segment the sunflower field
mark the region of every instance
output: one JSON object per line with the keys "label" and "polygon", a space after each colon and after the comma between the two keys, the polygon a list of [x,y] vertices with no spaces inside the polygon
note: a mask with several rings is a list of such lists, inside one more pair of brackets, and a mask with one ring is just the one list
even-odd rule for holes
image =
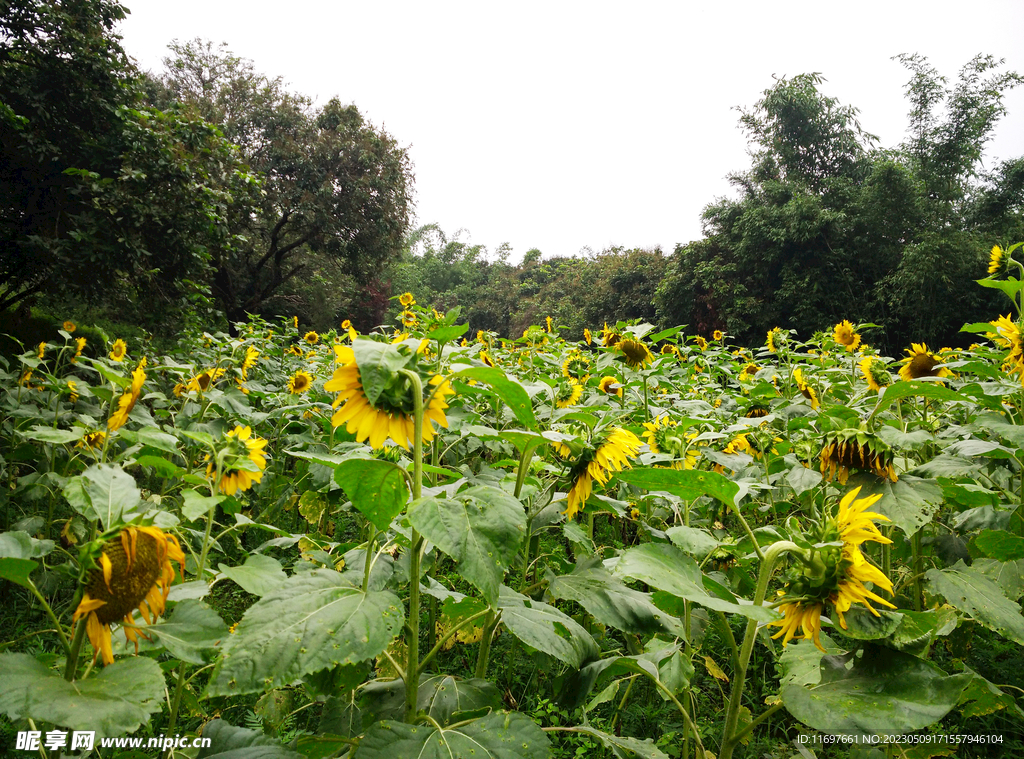
{"label": "sunflower field", "polygon": [[[670,757],[674,758],[1024,756],[1024,616],[1024,342],[1019,245],[992,253],[991,277],[978,284],[1006,293],[1009,313],[964,328],[978,343],[957,350],[914,343],[895,359],[871,349],[872,325],[843,322],[815,336],[774,328],[760,347],[740,347],[725,334],[695,335],[642,323],[595,324],[579,341],[565,340],[551,318],[511,340],[480,331],[403,293],[396,325],[359,335],[347,321],[326,335],[301,329],[297,319],[238,323],[236,336],[205,334],[161,356],[118,339],[89,342],[67,321],[59,335],[2,364],[0,614],[0,744],[6,752],[25,730],[41,736],[40,755],[399,759],[410,757]],[[93,730],[97,746],[81,753],[46,737]],[[147,748],[149,737],[210,738],[208,746]],[[142,737],[132,749],[100,747],[101,738]]]}

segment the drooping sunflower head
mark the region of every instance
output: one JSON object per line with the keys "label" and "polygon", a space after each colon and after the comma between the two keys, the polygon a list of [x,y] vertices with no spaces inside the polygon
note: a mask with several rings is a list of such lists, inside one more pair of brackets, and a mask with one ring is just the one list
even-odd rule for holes
{"label": "drooping sunflower head", "polygon": [[127,353],[127,347],[125,341],[121,339],[116,339],[109,354],[109,358],[114,361],[119,362],[123,361]]}
{"label": "drooping sunflower head", "polygon": [[927,345],[923,343],[913,343],[911,349],[906,350],[908,357],[902,360],[903,365],[899,372],[901,379],[908,381],[925,377],[950,377],[951,373],[941,365],[942,361],[938,356],[928,350]]}
{"label": "drooping sunflower head", "polygon": [[847,428],[829,433],[825,438],[820,454],[820,472],[830,481],[836,480],[844,486],[851,470],[857,470],[870,472],[883,479],[895,482],[897,477],[894,467],[894,453],[889,445],[872,433],[858,428]]}
{"label": "drooping sunflower head", "polygon": [[636,456],[642,443],[633,433],[621,428],[607,428],[593,439],[576,460],[570,473],[570,479],[573,483],[569,491],[567,508],[565,512],[568,519],[572,519],[584,506],[592,491],[593,483],[606,484],[611,473],[621,471],[625,468],[632,468],[628,458]]}
{"label": "drooping sunflower head", "polygon": [[86,616],[86,632],[96,655],[100,655],[104,665],[114,663],[110,623],[121,622],[128,640],[137,644],[139,634],[146,635],[133,621],[133,612],[137,608],[148,625],[163,613],[175,572],[173,563],[177,562],[183,576],[185,558],[177,539],[154,526],[128,526],[103,544],[95,563],[96,567],[89,572],[85,581],[85,593],[73,616],[74,621]]}
{"label": "drooping sunflower head", "polygon": [[416,300],[411,292],[405,292],[399,296],[399,302],[405,310],[412,306],[416,304]]}
{"label": "drooping sunflower head", "polygon": [[660,347],[660,354],[664,356],[667,355],[674,356],[680,359],[681,355],[679,348],[675,345],[671,343],[667,343]]}
{"label": "drooping sunflower head", "polygon": [[225,435],[223,448],[217,453],[217,462],[208,463],[206,472],[208,477],[219,483],[218,490],[228,496],[250,489],[255,481],[260,483],[267,463],[266,440],[253,435],[250,426],[238,425]]}
{"label": "drooping sunflower head", "polygon": [[653,356],[646,344],[639,340],[630,338],[626,338],[619,341],[616,347],[622,353],[625,363],[633,369],[641,369],[653,361]]}
{"label": "drooping sunflower head", "polygon": [[778,353],[781,349],[786,347],[788,342],[788,337],[786,331],[778,327],[768,330],[766,342],[767,348],[771,353]]}
{"label": "drooping sunflower head", "polygon": [[751,403],[747,409],[745,416],[748,418],[762,418],[768,416],[770,412],[770,408],[769,404],[763,401],[756,401]]}
{"label": "drooping sunflower head", "polygon": [[759,370],[759,368],[754,362],[749,362],[744,367],[739,378],[742,380],[749,380],[753,378]]}
{"label": "drooping sunflower head", "polygon": [[309,373],[303,370],[299,370],[288,380],[288,392],[295,395],[307,392],[312,387],[313,379]]}
{"label": "drooping sunflower head", "polygon": [[243,379],[247,378],[248,371],[254,367],[257,361],[260,353],[255,347],[249,345],[246,350],[246,354],[241,366],[241,374]]}
{"label": "drooping sunflower head", "polygon": [[106,432],[102,430],[95,430],[86,434],[77,442],[75,447],[87,450],[98,450],[102,448],[106,437]]}
{"label": "drooping sunflower head", "polygon": [[567,378],[575,380],[581,383],[585,383],[590,376],[591,362],[589,358],[583,353],[579,351],[573,351],[568,357],[562,365],[562,375]]}
{"label": "drooping sunflower head", "polygon": [[709,345],[707,341],[704,337],[697,335],[694,339],[696,343],[701,351],[705,351]]}
{"label": "drooping sunflower head", "polygon": [[478,356],[481,361],[488,367],[495,367],[495,361],[486,350],[481,350]]}
{"label": "drooping sunflower head", "polygon": [[616,331],[615,327],[609,328],[609,327],[606,321],[602,330],[601,339],[602,345],[605,347],[615,347],[622,338],[622,335]]}
{"label": "drooping sunflower head", "polygon": [[861,345],[861,338],[860,334],[856,332],[853,324],[847,320],[845,320],[835,325],[833,335],[834,340],[845,347],[848,352],[853,352]]}
{"label": "drooping sunflower head", "polygon": [[75,352],[71,360],[70,358],[71,363],[75,363],[82,353],[87,343],[87,339],[85,337],[76,338]]}
{"label": "drooping sunflower head", "polygon": [[554,400],[557,408],[565,408],[576,404],[582,395],[583,387],[581,383],[572,378],[560,378],[557,383],[554,392]]}
{"label": "drooping sunflower head", "polygon": [[316,345],[320,340],[320,336],[317,332],[313,331],[309,331],[304,335],[303,339],[307,344],[312,345]]}
{"label": "drooping sunflower head", "polygon": [[546,344],[548,340],[548,337],[543,328],[537,325],[531,325],[523,331],[523,338],[533,345],[536,346]]}
{"label": "drooping sunflower head", "polygon": [[588,346],[592,344],[593,337],[591,332],[589,328],[585,328],[583,332],[583,337]]}
{"label": "drooping sunflower head", "polygon": [[189,380],[186,386],[189,391],[202,394],[219,381],[227,371],[223,368],[219,368],[215,367],[204,370]]}
{"label": "drooping sunflower head", "polygon": [[805,379],[800,367],[796,367],[793,371],[793,379],[800,393],[810,402],[812,409],[817,409],[819,406],[819,401],[816,390]]}
{"label": "drooping sunflower head", "polygon": [[778,626],[782,628],[771,637],[775,639],[783,636],[783,647],[793,638],[811,640],[820,650],[825,651],[820,641],[821,616],[823,611],[823,603],[819,601],[798,600],[780,604],[777,610],[784,615],[782,620],[771,621],[768,626]]}
{"label": "drooping sunflower head", "polygon": [[988,269],[988,275],[1000,275],[1006,272],[1008,261],[1004,251],[999,245],[995,245],[991,248]]}
{"label": "drooping sunflower head", "polygon": [[1019,373],[1024,380],[1024,336],[1018,324],[1011,320],[1009,316],[1001,316],[996,320],[989,323],[996,329],[996,333],[987,333],[988,337],[1005,349],[1009,348],[1010,352],[1004,359],[1003,369],[1012,373]]}
{"label": "drooping sunflower head", "polygon": [[598,388],[603,393],[610,395],[614,395],[621,399],[623,396],[623,386],[615,376],[603,376],[599,382]]}
{"label": "drooping sunflower head", "polygon": [[118,400],[118,407],[108,419],[108,431],[114,432],[126,424],[130,413],[141,396],[141,390],[147,376],[144,370],[147,363],[147,358],[143,357],[133,372],[131,384],[122,394]]}
{"label": "drooping sunflower head", "polygon": [[549,334],[553,332],[553,326],[552,317],[546,315],[545,319],[546,325],[546,330]]}
{"label": "drooping sunflower head", "polygon": [[892,377],[886,369],[884,364],[877,356],[866,356],[861,361],[859,365],[862,374],[871,390],[877,392],[890,385],[892,381]]}
{"label": "drooping sunflower head", "polygon": [[642,435],[646,440],[651,452],[657,454],[669,454],[675,457],[675,461],[671,462],[671,467],[675,469],[692,469],[696,465],[697,453],[691,450],[687,450],[687,444],[697,437],[695,433],[685,434],[679,429],[678,422],[671,419],[666,415],[660,415],[652,421],[643,423],[645,431]]}

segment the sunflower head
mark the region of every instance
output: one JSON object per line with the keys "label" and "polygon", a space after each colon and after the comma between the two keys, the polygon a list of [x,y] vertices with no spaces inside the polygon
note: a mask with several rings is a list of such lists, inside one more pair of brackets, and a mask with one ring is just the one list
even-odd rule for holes
{"label": "sunflower head", "polygon": [[861,336],[855,330],[854,326],[847,319],[834,326],[833,338],[836,342],[844,346],[849,353],[857,350],[861,343]]}
{"label": "sunflower head", "polygon": [[603,347],[615,347],[622,338],[621,334],[617,332],[615,328],[609,328],[609,327],[606,321],[602,330],[601,340]]}
{"label": "sunflower head", "polygon": [[320,340],[320,336],[317,332],[313,331],[309,331],[304,335],[303,339],[307,344],[312,345],[316,345]]}
{"label": "sunflower head", "polygon": [[573,465],[570,474],[570,479],[573,483],[569,491],[567,508],[565,512],[568,519],[572,519],[584,506],[592,491],[593,483],[606,484],[611,474],[631,467],[629,457],[636,457],[642,442],[632,433],[627,430],[615,427],[606,429],[592,440],[584,449]]}
{"label": "sunflower head", "polygon": [[188,381],[187,386],[187,390],[201,394],[205,392],[218,381],[223,377],[226,372],[225,368],[219,368],[215,367],[204,370]]}
{"label": "sunflower head", "polygon": [[664,356],[666,355],[673,356],[680,358],[681,354],[678,347],[675,344],[667,343],[660,347],[660,354]]}
{"label": "sunflower head", "polygon": [[995,245],[991,248],[988,269],[988,274],[997,276],[1005,274],[1007,268],[1008,260],[1003,249],[999,245]]}
{"label": "sunflower head", "polygon": [[116,339],[109,354],[109,358],[114,361],[119,362],[123,361],[127,353],[127,347],[125,341],[121,339]]}
{"label": "sunflower head", "polygon": [[549,315],[545,317],[546,326],[546,330],[549,334],[553,332],[553,324],[552,319]]}
{"label": "sunflower head", "polygon": [[925,343],[913,343],[911,349],[906,350],[908,357],[902,360],[903,365],[899,372],[901,379],[908,381],[925,377],[950,377],[951,373],[941,365],[942,361],[937,355],[929,351]]}
{"label": "sunflower head", "polygon": [[883,479],[895,482],[897,477],[894,467],[894,453],[889,445],[865,429],[847,428],[829,433],[824,440],[820,455],[820,472],[830,481],[836,480],[844,486],[852,469],[870,472]]}
{"label": "sunflower head", "polygon": [[241,374],[243,379],[247,378],[248,371],[256,365],[260,353],[256,348],[250,345],[246,350],[246,354],[241,366]]}
{"label": "sunflower head", "polygon": [[576,404],[582,395],[583,387],[580,382],[572,378],[559,378],[554,391],[554,400],[557,408],[565,408]]}
{"label": "sunflower head", "polygon": [[756,401],[751,403],[746,412],[746,417],[751,418],[762,418],[768,416],[770,412],[770,407],[765,401]]}
{"label": "sunflower head", "polygon": [[653,361],[653,356],[645,343],[640,340],[630,338],[626,338],[619,341],[616,347],[622,354],[625,363],[633,369],[641,369]]}
{"label": "sunflower head", "polygon": [[866,356],[861,361],[859,365],[862,375],[865,379],[869,387],[873,391],[878,392],[892,383],[892,377],[886,369],[884,364],[877,356]]}
{"label": "sunflower head", "polygon": [[642,423],[645,430],[642,435],[646,440],[652,453],[669,454],[675,457],[675,461],[671,462],[671,467],[675,469],[691,469],[695,467],[697,459],[697,453],[687,449],[688,444],[696,437],[695,433],[684,434],[678,427],[678,422],[671,419],[666,415],[660,415],[650,422]]}
{"label": "sunflower head", "polygon": [[493,359],[490,355],[486,350],[481,350],[478,356],[480,360],[488,367],[494,367],[495,363]]}
{"label": "sunflower head", "polygon": [[819,406],[819,401],[816,390],[804,378],[801,368],[798,367],[793,370],[793,380],[801,394],[810,402],[812,409],[817,409]]}
{"label": "sunflower head", "polygon": [[776,327],[768,331],[766,341],[767,349],[772,353],[778,353],[780,349],[785,348],[788,342],[788,335],[783,329]]}
{"label": "sunflower head", "polygon": [[623,386],[615,376],[603,376],[599,382],[598,389],[603,393],[610,395],[615,395],[621,399],[623,396]]}
{"label": "sunflower head", "polygon": [[585,341],[587,345],[591,345],[593,340],[592,334],[589,328],[585,328],[583,332],[583,336]]}
{"label": "sunflower head", "polygon": [[694,339],[696,343],[701,351],[705,351],[709,345],[707,341],[704,337],[697,335]]}
{"label": "sunflower head", "polygon": [[581,383],[585,383],[590,376],[591,361],[586,355],[578,351],[573,351],[568,357],[562,365],[562,375],[567,378],[575,380]]}
{"label": "sunflower head", "polygon": [[346,332],[352,328],[352,324],[350,320],[346,319],[341,322],[341,329]]}
{"label": "sunflower head", "polygon": [[47,347],[47,343],[45,341],[38,344],[37,353],[40,360],[44,359]]}
{"label": "sunflower head", "polygon": [[266,440],[253,435],[250,426],[237,425],[234,429],[226,433],[222,447],[217,451],[216,462],[208,463],[206,472],[207,476],[217,482],[219,491],[230,496],[237,492],[251,489],[253,482],[260,482],[267,463]]}
{"label": "sunflower head", "polygon": [[67,320],[62,323],[62,326],[65,332],[72,333],[77,329],[76,325],[73,321]]}
{"label": "sunflower head", "polygon": [[1014,373],[1018,373],[1024,381],[1024,336],[1018,324],[1011,320],[1009,316],[1000,316],[997,320],[989,323],[996,329],[996,333],[987,333],[987,336],[1004,349],[1009,349],[1010,353],[1005,358],[1003,362],[1004,370]]}
{"label": "sunflower head", "polygon": [[102,448],[106,437],[106,432],[102,430],[96,430],[86,434],[77,442],[75,447],[87,450],[98,450]]}
{"label": "sunflower head", "polygon": [[126,424],[130,413],[141,396],[141,390],[147,376],[144,370],[148,360],[144,356],[132,374],[132,380],[130,385],[122,394],[118,400],[118,407],[108,420],[108,431],[114,432]]}
{"label": "sunflower head", "polygon": [[87,343],[87,339],[85,337],[76,338],[75,352],[71,359],[70,358],[71,363],[76,363],[77,360],[81,355]]}
{"label": "sunflower head", "polygon": [[85,579],[85,593],[73,616],[74,622],[86,617],[86,631],[96,655],[101,655],[104,664],[113,663],[110,623],[121,622],[128,640],[137,644],[139,634],[146,635],[133,621],[133,612],[138,608],[148,625],[163,612],[175,573],[173,563],[177,562],[183,577],[185,557],[176,538],[153,526],[128,526],[102,544],[89,562],[94,566]]}
{"label": "sunflower head", "polygon": [[399,302],[403,308],[403,309],[407,309],[412,306],[416,304],[416,300],[411,292],[404,292],[399,297]]}
{"label": "sunflower head", "polygon": [[313,379],[309,373],[303,370],[299,370],[288,380],[288,392],[295,395],[307,392],[312,387]]}
{"label": "sunflower head", "polygon": [[712,337],[713,341],[720,342],[724,339],[724,333],[720,330],[714,330]]}

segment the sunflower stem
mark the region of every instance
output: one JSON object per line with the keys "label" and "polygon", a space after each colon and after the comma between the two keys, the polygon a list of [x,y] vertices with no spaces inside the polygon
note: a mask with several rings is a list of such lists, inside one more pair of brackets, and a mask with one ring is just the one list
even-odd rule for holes
{"label": "sunflower stem", "polygon": [[644,406],[644,421],[650,421],[648,390],[648,378],[641,371],[641,376],[643,384],[644,396],[643,394]]}
{"label": "sunflower stem", "polygon": [[[747,670],[752,651],[757,628],[757,621],[749,618],[740,651],[727,710],[719,759],[731,759],[735,747],[739,740],[740,733],[736,732]],[[768,584],[778,558],[785,552],[803,553],[802,549],[791,541],[778,541],[770,546],[764,554],[753,601],[753,606],[762,606],[767,592]]]}
{"label": "sunflower stem", "polygon": [[492,638],[500,620],[500,614],[495,614],[492,610],[488,610],[488,612],[481,639],[475,671],[475,677],[482,679],[486,677],[486,673],[489,661],[489,656]]}
{"label": "sunflower stem", "polygon": [[[420,564],[423,539],[417,530],[413,527],[410,539],[410,579],[409,614],[407,623],[408,637],[408,647],[405,674],[406,704],[405,721],[410,723],[414,721],[417,710],[418,685],[420,673],[419,650],[420,598]],[[414,502],[421,499],[423,475],[423,435],[424,415],[422,382],[418,374],[409,370],[400,370],[410,381],[414,407],[413,460],[414,464],[412,497]]]}
{"label": "sunflower stem", "polygon": [[64,677],[65,681],[72,682],[75,678],[79,654],[85,637],[87,615],[81,618],[78,623],[70,647],[66,662]]}
{"label": "sunflower stem", "polygon": [[376,526],[371,522],[369,522],[368,536],[364,561],[364,575],[362,587],[363,592],[366,593],[368,589],[374,553],[374,546],[376,534]]}
{"label": "sunflower stem", "polygon": [[34,583],[29,578],[27,587],[30,591],[43,606],[47,614],[55,626],[61,642],[66,657],[70,657],[71,649],[70,644],[64,632],[63,628],[51,607],[36,587]]}

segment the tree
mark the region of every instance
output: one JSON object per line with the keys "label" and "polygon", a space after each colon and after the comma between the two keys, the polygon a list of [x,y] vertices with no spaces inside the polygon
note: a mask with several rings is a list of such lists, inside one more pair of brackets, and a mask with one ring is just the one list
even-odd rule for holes
{"label": "tree", "polygon": [[408,156],[390,135],[366,122],[356,107],[333,99],[321,108],[314,108],[308,98],[287,91],[281,79],[271,79],[255,71],[252,62],[233,55],[224,47],[196,40],[171,44],[174,56],[164,60],[166,71],[155,90],[160,105],[176,101],[222,129],[227,138],[238,146],[245,161],[263,179],[262,194],[253,212],[236,215],[231,227],[246,243],[214,256],[213,292],[231,322],[267,308],[297,276],[310,273],[315,256],[326,256],[339,264],[341,273],[359,280],[368,290],[380,290],[381,274],[398,258],[411,213],[412,174]]}

